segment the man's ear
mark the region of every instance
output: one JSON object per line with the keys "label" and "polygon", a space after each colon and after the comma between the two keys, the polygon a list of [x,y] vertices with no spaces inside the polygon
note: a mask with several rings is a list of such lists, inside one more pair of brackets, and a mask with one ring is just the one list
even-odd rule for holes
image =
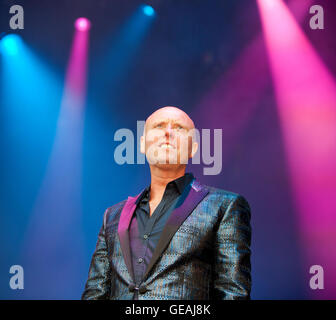
{"label": "man's ear", "polygon": [[192,158],[196,153],[198,149],[198,144],[197,142],[193,142],[192,147],[191,153],[189,157],[190,158]]}
{"label": "man's ear", "polygon": [[145,154],[145,140],[144,136],[141,136],[140,139],[140,152],[143,154]]}

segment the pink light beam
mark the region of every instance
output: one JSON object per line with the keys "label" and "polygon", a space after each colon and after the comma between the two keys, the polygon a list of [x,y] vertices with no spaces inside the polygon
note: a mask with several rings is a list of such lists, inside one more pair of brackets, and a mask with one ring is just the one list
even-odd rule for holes
{"label": "pink light beam", "polygon": [[336,298],[336,201],[336,87],[334,79],[320,59],[286,6],[282,0],[258,0],[258,4],[266,42],[277,100],[279,116],[286,150],[294,200],[298,214],[302,245],[306,258],[305,264],[308,278],[312,276],[309,272],[310,267],[314,265],[321,265],[324,269],[324,290],[310,290],[312,297],[327,299]]}

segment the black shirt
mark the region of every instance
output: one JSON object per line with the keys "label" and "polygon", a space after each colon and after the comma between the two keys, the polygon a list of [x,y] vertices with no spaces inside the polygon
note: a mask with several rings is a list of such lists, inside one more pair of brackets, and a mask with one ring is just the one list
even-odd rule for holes
{"label": "black shirt", "polygon": [[135,285],[139,287],[142,282],[143,278],[156,246],[158,242],[166,222],[183,192],[186,187],[193,181],[194,177],[192,173],[186,173],[184,176],[170,182],[167,185],[161,201],[150,217],[149,198],[150,200],[150,186],[146,188],[138,198],[136,202],[137,206],[135,211],[131,219],[129,230],[130,244]]}

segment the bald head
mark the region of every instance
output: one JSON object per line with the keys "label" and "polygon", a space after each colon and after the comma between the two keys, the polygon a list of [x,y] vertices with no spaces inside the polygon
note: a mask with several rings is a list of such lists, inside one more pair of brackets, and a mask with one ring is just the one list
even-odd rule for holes
{"label": "bald head", "polygon": [[167,123],[168,122],[172,122],[170,123],[180,125],[183,127],[187,130],[190,130],[195,128],[193,120],[182,110],[176,107],[172,106],[166,106],[161,108],[160,108],[155,111],[147,118],[145,123],[144,132],[149,129],[153,128],[156,125],[161,122]]}

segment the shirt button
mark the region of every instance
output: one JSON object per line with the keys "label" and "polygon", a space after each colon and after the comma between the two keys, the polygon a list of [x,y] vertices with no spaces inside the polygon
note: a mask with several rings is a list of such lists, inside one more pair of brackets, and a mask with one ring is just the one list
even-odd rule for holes
{"label": "shirt button", "polygon": [[148,235],[146,234],[142,237],[144,237],[144,239],[148,239]]}
{"label": "shirt button", "polygon": [[138,263],[142,263],[143,261],[142,257],[141,259],[140,257],[138,260]]}

